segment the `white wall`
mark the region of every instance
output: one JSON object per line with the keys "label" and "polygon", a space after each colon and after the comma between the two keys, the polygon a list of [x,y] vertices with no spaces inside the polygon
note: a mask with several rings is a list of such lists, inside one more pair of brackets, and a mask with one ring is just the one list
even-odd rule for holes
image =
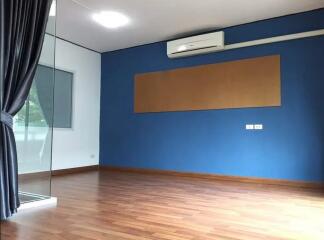
{"label": "white wall", "polygon": [[100,92],[101,70],[101,54],[86,49],[65,41],[57,39],[56,45],[55,68],[69,71],[74,73],[73,88],[73,102],[72,129],[58,129],[54,128],[53,133],[53,144],[52,167],[53,170],[93,165],[99,164],[99,133],[100,111]]}

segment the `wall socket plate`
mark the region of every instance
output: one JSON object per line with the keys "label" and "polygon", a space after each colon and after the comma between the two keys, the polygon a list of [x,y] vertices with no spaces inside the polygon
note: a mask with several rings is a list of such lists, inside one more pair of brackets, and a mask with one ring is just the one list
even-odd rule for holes
{"label": "wall socket plate", "polygon": [[263,128],[263,124],[255,124],[254,127],[254,129],[258,130],[262,130]]}
{"label": "wall socket plate", "polygon": [[263,130],[263,124],[246,124],[245,127],[246,130]]}

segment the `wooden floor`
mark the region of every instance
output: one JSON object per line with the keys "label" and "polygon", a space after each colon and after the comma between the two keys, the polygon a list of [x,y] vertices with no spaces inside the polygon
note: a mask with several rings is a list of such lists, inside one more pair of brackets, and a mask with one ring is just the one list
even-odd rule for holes
{"label": "wooden floor", "polygon": [[281,187],[273,187],[251,184],[216,181],[170,176],[129,173],[103,172],[90,172],[54,177],[52,193],[59,198],[59,207],[27,212],[15,216],[9,221],[1,223],[1,240],[115,240],[133,240],[142,239],[171,240],[190,239],[194,240],[243,239],[251,240],[256,239],[324,239],[324,193],[320,191]]}

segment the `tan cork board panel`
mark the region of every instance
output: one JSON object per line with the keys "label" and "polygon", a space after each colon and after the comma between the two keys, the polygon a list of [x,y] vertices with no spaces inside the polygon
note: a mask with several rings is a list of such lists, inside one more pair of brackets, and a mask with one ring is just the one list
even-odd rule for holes
{"label": "tan cork board panel", "polygon": [[140,74],[135,75],[134,109],[135,113],[155,112],[180,111],[239,108],[262,107],[281,106],[280,56],[279,55],[268,56],[241,60],[222,63],[212,64],[172,70]]}

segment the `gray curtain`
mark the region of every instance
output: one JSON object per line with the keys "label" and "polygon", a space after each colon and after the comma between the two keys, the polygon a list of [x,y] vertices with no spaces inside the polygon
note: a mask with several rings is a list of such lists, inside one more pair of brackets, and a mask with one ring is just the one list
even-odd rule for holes
{"label": "gray curtain", "polygon": [[20,204],[18,194],[18,179],[17,158],[16,145],[12,127],[13,123],[12,117],[22,108],[28,95],[40,56],[43,42],[50,8],[52,0],[0,0],[0,108],[1,112],[0,125],[0,208],[1,220],[6,219],[16,212]]}

